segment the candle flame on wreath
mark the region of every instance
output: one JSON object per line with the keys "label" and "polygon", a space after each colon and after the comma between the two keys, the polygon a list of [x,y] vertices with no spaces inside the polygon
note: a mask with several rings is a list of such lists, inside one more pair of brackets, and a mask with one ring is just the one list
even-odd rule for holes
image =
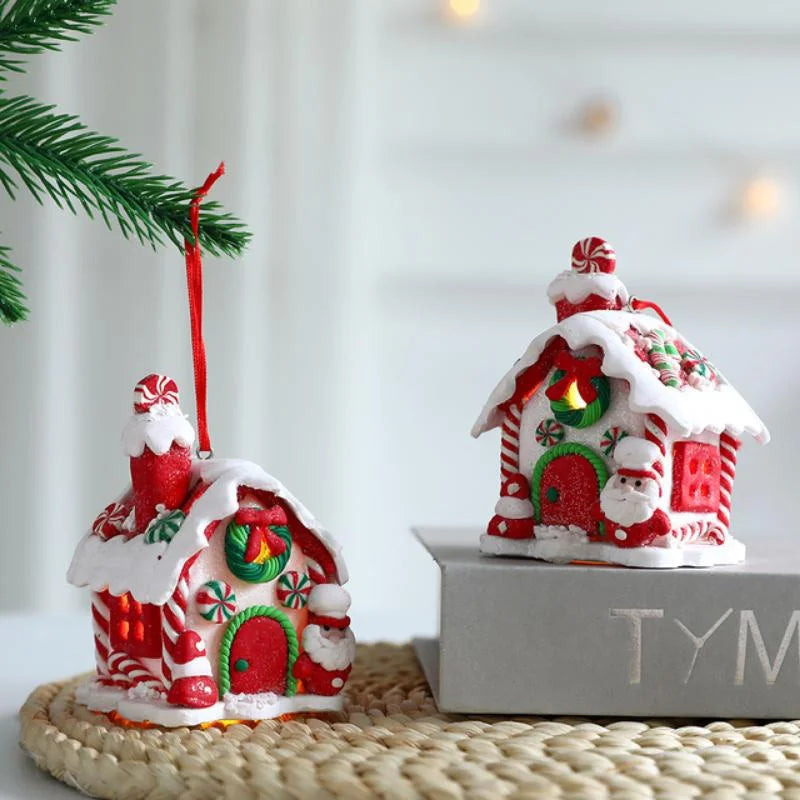
{"label": "candle flame on wreath", "polygon": [[576,381],[573,381],[569,386],[565,395],[564,399],[571,409],[583,409],[588,405],[581,395]]}

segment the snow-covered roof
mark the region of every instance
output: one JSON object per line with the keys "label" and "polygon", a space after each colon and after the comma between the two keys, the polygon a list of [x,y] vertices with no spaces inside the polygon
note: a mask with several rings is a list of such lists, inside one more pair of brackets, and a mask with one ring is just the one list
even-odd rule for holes
{"label": "snow-covered roof", "polygon": [[603,350],[601,370],[607,377],[626,380],[630,387],[628,404],[635,412],[657,414],[680,436],[688,437],[706,431],[721,433],[724,429],[737,437],[746,432],[765,444],[769,439],[767,428],[740,394],[717,373],[713,383],[684,384],[679,387],[666,385],[636,346],[636,338],[661,330],[668,341],[679,341],[692,351],[694,347],[672,327],[645,313],[603,310],[573,314],[535,338],[522,356],[504,376],[492,393],[472,429],[472,435],[477,437],[486,431],[501,425],[504,417],[503,404],[514,396],[518,377],[537,362],[548,344],[560,336],[572,350],[595,345]]}
{"label": "snow-covered roof", "polygon": [[347,570],[338,544],[331,534],[317,522],[309,510],[286,489],[282,483],[252,462],[229,459],[195,460],[192,469],[193,482],[209,487],[194,501],[179,530],[169,542],[146,543],[144,534],[128,538],[122,535],[104,539],[90,531],[79,542],[67,574],[68,581],[75,586],[88,586],[97,592],[108,588],[113,596],[131,592],[138,601],[162,605],[174,591],[186,561],[208,545],[206,530],[209,524],[234,514],[239,507],[238,488],[243,487],[272,493],[288,505],[301,523],[319,539],[333,560],[340,584],[348,580]]}

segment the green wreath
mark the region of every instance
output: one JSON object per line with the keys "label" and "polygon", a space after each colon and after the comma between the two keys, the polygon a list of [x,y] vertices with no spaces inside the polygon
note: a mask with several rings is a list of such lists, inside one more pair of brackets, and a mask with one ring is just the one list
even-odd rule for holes
{"label": "green wreath", "polygon": [[240,612],[232,618],[227,627],[220,644],[219,659],[219,694],[222,698],[230,689],[230,651],[235,636],[242,624],[256,616],[264,616],[275,620],[281,625],[287,640],[287,654],[286,697],[296,695],[297,687],[297,682],[292,670],[299,653],[297,634],[288,617],[281,611],[271,606],[252,606]]}
{"label": "green wreath", "polygon": [[605,463],[601,457],[587,446],[577,443],[568,442],[558,444],[546,451],[536,462],[531,479],[531,500],[534,511],[534,522],[541,523],[541,483],[544,471],[549,464],[558,457],[568,455],[579,455],[588,460],[594,470],[598,480],[598,489],[602,490],[610,476]]}
{"label": "green wreath", "polygon": [[[586,428],[594,424],[605,414],[609,407],[611,393],[609,379],[603,375],[596,375],[590,381],[597,394],[595,399],[582,408],[575,408],[568,403],[565,397],[557,400],[550,400],[550,407],[556,419],[563,424],[576,428]],[[553,385],[563,378],[567,373],[562,370],[555,370],[549,385]]]}
{"label": "green wreath", "polygon": [[287,526],[269,526],[270,530],[281,538],[286,545],[285,550],[278,555],[268,558],[261,563],[255,562],[245,562],[244,556],[250,531],[250,525],[240,525],[232,520],[227,527],[225,539],[225,553],[228,566],[233,573],[240,579],[250,583],[264,583],[274,580],[283,570],[290,559],[292,542],[290,531]]}

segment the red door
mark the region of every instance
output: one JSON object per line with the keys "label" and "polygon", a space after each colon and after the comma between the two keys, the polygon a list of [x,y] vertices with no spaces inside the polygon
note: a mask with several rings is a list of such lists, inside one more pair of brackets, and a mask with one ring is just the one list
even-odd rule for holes
{"label": "red door", "polygon": [[545,468],[542,474],[539,489],[540,495],[541,525],[575,525],[587,532],[595,532],[596,526],[595,511],[600,489],[596,470],[586,457],[574,453],[560,456],[552,460]]}
{"label": "red door", "polygon": [[254,616],[242,624],[234,636],[230,651],[229,671],[231,692],[250,694],[269,692],[284,696],[286,689],[286,679],[288,663],[288,646],[286,636],[280,622],[266,616]]}

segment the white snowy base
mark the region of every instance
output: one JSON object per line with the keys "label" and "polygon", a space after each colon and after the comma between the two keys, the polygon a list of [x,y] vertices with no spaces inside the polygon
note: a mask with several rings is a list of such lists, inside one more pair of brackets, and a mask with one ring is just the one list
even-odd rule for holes
{"label": "white snowy base", "polygon": [[139,697],[129,690],[103,686],[91,679],[76,689],[76,701],[85,705],[91,710],[107,713],[115,711],[128,720],[136,722],[148,722],[166,727],[192,726],[218,720],[249,720],[270,719],[286,714],[309,712],[328,712],[342,710],[343,696],[299,695],[286,697],[268,693],[249,695],[226,694],[221,701],[208,708],[196,709],[169,706],[163,696]]}
{"label": "white snowy base", "polygon": [[[568,563],[574,561],[594,561],[629,567],[660,569],[683,567],[708,567],[740,563],[745,560],[745,544],[729,536],[723,545],[696,543],[681,543],[672,538],[663,537],[663,546],[650,546],[634,548],[619,548],[612,544],[588,541],[583,531],[563,529],[556,531],[551,527],[545,532],[545,537],[530,539],[511,539],[483,534],[480,541],[480,550],[482,554],[532,558],[557,563]],[[537,538],[542,536],[537,527]]]}

